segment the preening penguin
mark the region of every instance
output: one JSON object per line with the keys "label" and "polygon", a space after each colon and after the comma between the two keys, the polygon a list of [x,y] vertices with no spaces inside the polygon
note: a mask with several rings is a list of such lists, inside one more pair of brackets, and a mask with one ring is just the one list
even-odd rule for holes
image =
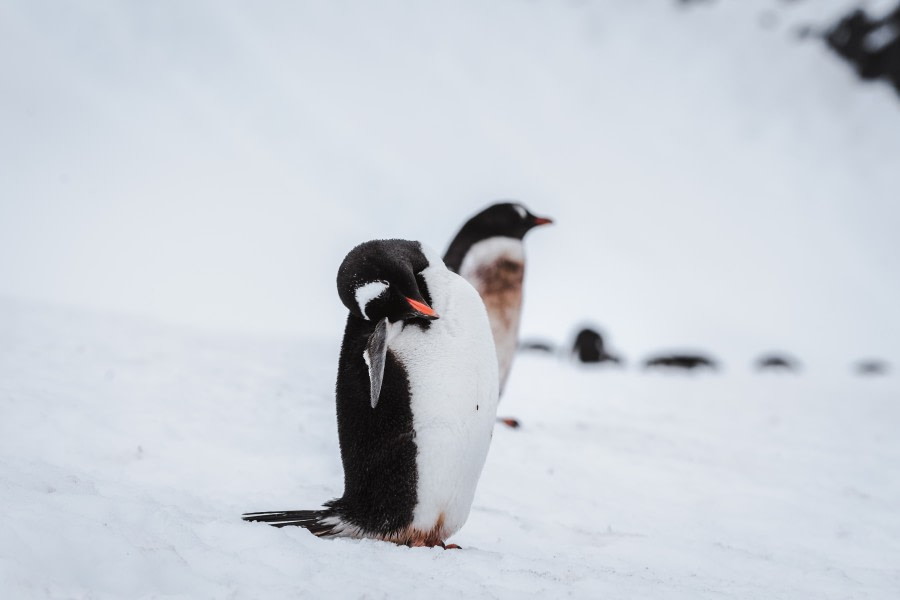
{"label": "preening penguin", "polygon": [[521,311],[525,261],[523,239],[526,233],[535,227],[551,223],[551,219],[533,215],[519,203],[505,202],[491,205],[468,220],[453,239],[444,257],[444,261],[449,269],[458,273],[472,284],[481,296],[487,309],[493,335],[499,367],[501,394],[506,383],[517,347]]}
{"label": "preening penguin", "polygon": [[326,503],[324,509],[244,514],[244,520],[266,522],[277,527],[289,525],[301,526],[322,537],[368,537],[414,546],[440,546],[465,523],[490,443],[498,398],[498,372],[487,314],[478,293],[463,279],[446,268],[438,255],[416,242],[403,240],[375,240],[358,245],[345,257],[337,276],[339,296],[349,311],[340,356],[336,389],[338,431],[344,474],[344,494]]}

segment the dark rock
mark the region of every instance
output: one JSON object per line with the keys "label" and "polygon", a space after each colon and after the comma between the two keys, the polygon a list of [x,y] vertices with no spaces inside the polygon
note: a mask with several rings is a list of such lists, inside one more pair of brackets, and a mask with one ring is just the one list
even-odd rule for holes
{"label": "dark rock", "polygon": [[825,33],[824,37],[828,47],[841,57],[853,65],[858,75],[864,80],[886,79],[900,94],[900,3],[897,8],[883,19],[874,19],[861,9],[854,10],[841,19]]}

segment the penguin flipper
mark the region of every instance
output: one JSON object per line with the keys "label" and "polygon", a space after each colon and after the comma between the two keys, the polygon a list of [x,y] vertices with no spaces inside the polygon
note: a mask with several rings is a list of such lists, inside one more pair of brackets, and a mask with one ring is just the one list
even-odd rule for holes
{"label": "penguin flipper", "polygon": [[388,342],[389,324],[388,318],[384,318],[378,324],[368,340],[363,356],[365,362],[368,368],[370,383],[370,402],[373,409],[377,406],[381,390],[385,366]]}
{"label": "penguin flipper", "polygon": [[296,526],[302,527],[308,530],[316,536],[328,536],[336,534],[335,527],[336,523],[330,510],[296,510],[294,511],[274,511],[247,513],[242,515],[243,521],[258,522],[263,522],[275,527]]}

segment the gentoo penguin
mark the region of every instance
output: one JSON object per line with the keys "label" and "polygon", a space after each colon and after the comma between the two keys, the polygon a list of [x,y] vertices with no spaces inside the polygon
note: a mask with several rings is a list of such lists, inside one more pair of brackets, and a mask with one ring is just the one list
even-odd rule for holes
{"label": "gentoo penguin", "polygon": [[886,375],[889,370],[889,366],[886,361],[879,359],[865,359],[857,362],[854,366],[854,370],[858,375],[869,376],[873,376]]}
{"label": "gentoo penguin", "polygon": [[581,363],[613,363],[617,365],[621,365],[623,361],[619,356],[610,353],[606,348],[604,339],[601,333],[589,327],[585,327],[579,331],[573,343],[572,353]]}
{"label": "gentoo penguin", "polygon": [[525,260],[523,240],[526,233],[536,226],[552,223],[551,219],[534,215],[519,203],[505,202],[491,205],[468,220],[454,238],[444,256],[444,261],[449,269],[459,274],[471,283],[482,297],[490,320],[499,366],[501,395],[508,378],[518,342]]}
{"label": "gentoo penguin", "polygon": [[756,369],[759,371],[774,371],[795,372],[799,370],[799,363],[794,359],[784,354],[770,353],[759,357],[756,362]]}
{"label": "gentoo penguin", "polygon": [[644,368],[659,367],[665,367],[678,368],[686,370],[691,370],[702,367],[708,368],[711,370],[717,370],[717,364],[712,358],[697,354],[670,354],[668,355],[662,355],[651,358],[645,361]]}
{"label": "gentoo penguin", "polygon": [[533,352],[549,354],[555,354],[557,351],[556,346],[551,342],[538,339],[534,339],[530,340],[524,340],[520,342],[518,350],[521,352]]}
{"label": "gentoo penguin", "polygon": [[321,537],[373,538],[411,546],[445,546],[445,540],[459,530],[467,519],[491,439],[498,398],[498,371],[488,318],[481,299],[469,283],[446,268],[438,255],[417,242],[393,239],[366,242],[351,250],[338,270],[337,285],[340,298],[349,311],[340,355],[336,388],[338,434],[344,473],[344,494],[324,504],[324,509],[244,514],[244,520],[266,522],[274,526],[298,525]]}

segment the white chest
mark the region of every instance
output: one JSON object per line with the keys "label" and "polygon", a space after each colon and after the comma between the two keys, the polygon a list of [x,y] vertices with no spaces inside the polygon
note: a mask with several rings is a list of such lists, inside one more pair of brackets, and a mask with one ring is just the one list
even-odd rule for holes
{"label": "white chest", "polygon": [[467,254],[461,265],[460,274],[473,285],[481,296],[489,317],[497,355],[501,388],[505,385],[517,348],[522,302],[522,289],[524,277],[524,246],[521,240],[507,237],[494,237],[474,244]]}
{"label": "white chest", "polygon": [[429,530],[442,523],[441,539],[457,531],[466,520],[489,446],[496,414],[499,385],[494,347],[485,309],[476,291],[461,278],[441,266],[423,270],[432,298],[432,306],[440,316],[426,332],[415,326],[407,326],[389,342],[389,348],[405,366],[409,379],[413,422],[416,433],[418,482],[417,486],[418,500],[413,523],[415,529]]}

